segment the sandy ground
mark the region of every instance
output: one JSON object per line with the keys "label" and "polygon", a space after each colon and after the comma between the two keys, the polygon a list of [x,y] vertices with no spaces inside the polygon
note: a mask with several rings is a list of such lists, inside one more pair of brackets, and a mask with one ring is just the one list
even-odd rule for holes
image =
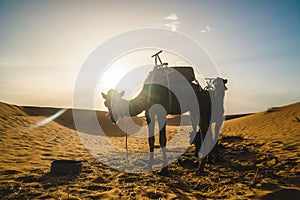
{"label": "sandy ground", "polygon": [[[220,144],[222,157],[224,161],[220,163],[207,164],[204,175],[195,175],[195,169],[198,160],[193,155],[194,146],[190,146],[178,160],[188,162],[180,162],[174,159],[169,165],[170,172],[168,176],[161,176],[158,172],[130,173],[114,169],[99,161],[102,159],[115,160],[114,166],[127,170],[134,169],[137,163],[147,165],[147,159],[130,156],[128,162],[118,160],[118,156],[125,156],[125,140],[124,133],[111,123],[105,113],[99,111],[96,115],[101,126],[105,127],[105,132],[112,133],[105,136],[98,136],[88,130],[78,133],[75,128],[71,111],[67,111],[54,121],[37,128],[33,129],[33,125],[56,113],[59,109],[25,107],[21,107],[0,103],[0,199],[7,199],[297,199],[300,195],[300,146],[299,142],[300,134],[300,103],[290,105],[283,107],[271,108],[263,112],[229,120],[224,123]],[[180,127],[175,124],[174,119],[170,119],[168,129],[168,155],[171,159],[178,145],[185,145],[188,141],[188,132],[190,128],[186,122]],[[78,175],[60,176],[54,176],[49,173],[51,162],[56,159],[80,160],[83,164],[82,172]],[[133,130],[133,134],[128,137],[128,149],[130,153],[144,153],[148,151],[148,145],[145,136],[148,130],[144,127],[139,130]],[[102,144],[103,138],[123,151],[123,155],[108,150]],[[133,119],[140,125],[144,124],[144,120],[139,118]],[[161,164],[159,156],[155,163],[157,167]],[[89,123],[89,114],[85,114],[86,123]],[[158,138],[155,145],[158,146]],[[155,148],[158,153],[159,148]]]}

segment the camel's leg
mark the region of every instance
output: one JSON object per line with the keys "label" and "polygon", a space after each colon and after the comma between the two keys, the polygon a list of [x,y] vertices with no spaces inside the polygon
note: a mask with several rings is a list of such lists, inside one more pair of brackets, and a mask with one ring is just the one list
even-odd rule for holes
{"label": "camel's leg", "polygon": [[207,154],[206,156],[202,158],[200,162],[196,173],[199,174],[203,174],[204,172],[204,168],[207,161]]}
{"label": "camel's leg", "polygon": [[[201,122],[200,126],[201,142],[201,146],[203,143],[205,138],[209,127],[209,123],[202,119]],[[203,157],[200,162],[197,170],[197,173],[204,173],[204,168],[207,161],[207,159],[208,155],[207,155]]]}
{"label": "camel's leg", "polygon": [[168,171],[168,164],[166,152],[166,144],[167,140],[166,135],[166,114],[162,114],[162,113],[158,115],[158,122],[160,131],[159,140],[160,146],[162,150],[163,160],[163,167],[161,171],[162,176],[163,175],[167,175]]}
{"label": "camel's leg", "polygon": [[194,144],[195,146],[195,156],[198,157],[201,145],[201,141],[199,140],[200,138],[197,132],[197,126],[199,122],[199,115],[198,117],[192,112],[190,112],[190,120],[191,118],[192,129],[193,129],[191,134],[190,135],[190,144]]}
{"label": "camel's leg", "polygon": [[199,122],[200,121],[199,116],[195,116],[197,115],[192,112],[190,112],[190,116],[193,132],[194,133],[198,132],[197,131],[197,126]]}
{"label": "camel's leg", "polygon": [[220,156],[219,150],[218,139],[220,134],[220,130],[223,122],[223,116],[221,117],[217,120],[216,119],[215,128],[216,138],[214,138],[218,141],[217,142],[213,150],[215,155],[216,162],[221,162],[222,160]]}
{"label": "camel's leg", "polygon": [[[216,144],[215,144],[207,156],[207,163],[208,163],[212,164],[213,162],[213,160],[215,156],[216,148]],[[208,127],[211,129],[208,129],[208,134],[209,134],[207,138],[208,142],[208,143],[213,144],[215,142],[213,138],[213,131],[212,129],[211,131],[212,127]],[[215,130],[214,132],[216,133]]]}
{"label": "camel's leg", "polygon": [[154,158],[154,144],[155,140],[154,135],[154,124],[155,126],[154,120],[154,116],[150,116],[148,112],[145,113],[147,123],[148,125],[148,141],[150,149],[150,155],[149,159],[148,168],[149,171],[153,171],[152,167]]}

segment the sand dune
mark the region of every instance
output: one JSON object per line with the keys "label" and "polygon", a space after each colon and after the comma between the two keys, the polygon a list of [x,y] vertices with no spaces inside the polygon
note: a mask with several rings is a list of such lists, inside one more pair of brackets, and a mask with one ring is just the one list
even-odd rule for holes
{"label": "sand dune", "polygon": [[[269,147],[271,152],[275,152],[280,156],[289,158],[293,157],[297,158],[297,153],[300,149],[300,124],[298,119],[300,118],[300,106],[299,102],[294,104],[282,107],[274,107],[270,108],[266,111],[248,116],[241,118],[231,120],[226,122],[226,125],[223,130],[225,136],[227,134],[243,136],[242,137],[256,140],[259,143]],[[278,149],[272,147],[280,147],[280,152],[274,151]],[[294,151],[294,155],[289,154]]]}
{"label": "sand dune", "polygon": [[[110,118],[107,114],[107,112],[99,111],[85,110],[81,110],[77,109],[74,111],[77,111],[81,116],[81,120],[84,120],[84,123],[86,123],[88,127],[92,127],[89,124],[94,114],[95,114],[101,127],[105,133],[109,133],[110,135],[108,136],[124,136],[125,134],[118,126],[111,122]],[[48,117],[56,113],[62,109],[54,108],[32,107],[22,107],[24,108],[19,108],[21,109],[27,114],[31,116],[41,116]],[[54,120],[56,122],[71,129],[76,130],[75,123],[74,124],[73,110],[71,109],[66,110],[64,113]],[[133,117],[134,122],[139,125],[144,125],[145,121],[141,118],[137,117]],[[84,130],[88,133],[92,133],[94,131],[90,128],[86,130]],[[139,130],[134,130],[137,131]]]}
{"label": "sand dune", "polygon": [[[0,103],[0,199],[137,199],[203,199],[207,198],[216,199],[297,199],[300,194],[300,174],[299,169],[300,157],[299,152],[300,121],[300,103],[269,109],[263,112],[229,120],[225,122],[221,139],[221,152],[224,162],[206,165],[206,173],[202,176],[195,176],[195,166],[175,161],[169,165],[170,175],[166,177],[161,176],[157,173],[150,172],[134,174],[115,170],[96,159],[87,151],[75,128],[72,110],[68,110],[62,115],[53,121],[33,130],[31,126],[55,113],[60,109],[48,108],[22,107]],[[84,163],[82,173],[77,176],[51,176],[49,172],[51,161],[57,159],[65,159],[80,160]],[[105,130],[113,144],[125,149],[125,140],[124,133],[110,121],[105,112],[97,112],[97,118],[100,124]],[[147,152],[148,148],[147,139],[143,137],[137,137],[138,134],[148,134],[141,128],[128,138],[129,152]],[[190,128],[186,120],[183,127],[178,127],[178,118],[169,118],[169,125],[167,129],[169,142],[179,130],[187,135]],[[179,159],[197,163],[197,159],[192,156],[194,148],[190,147]],[[81,110],[87,124],[93,112]],[[136,122],[141,125],[146,124],[142,118],[134,118]],[[83,134],[94,135],[93,131],[86,130]]]}

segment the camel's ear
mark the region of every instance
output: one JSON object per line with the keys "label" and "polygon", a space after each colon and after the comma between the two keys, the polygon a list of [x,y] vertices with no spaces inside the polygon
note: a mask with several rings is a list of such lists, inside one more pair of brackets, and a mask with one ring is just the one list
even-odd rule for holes
{"label": "camel's ear", "polygon": [[228,80],[227,79],[223,79],[224,85],[225,90],[229,90],[228,89],[226,86],[226,85],[228,82]]}
{"label": "camel's ear", "polygon": [[103,98],[106,99],[107,97],[107,95],[102,92],[101,93]]}
{"label": "camel's ear", "polygon": [[118,96],[123,97],[125,93],[125,91],[124,90],[118,94],[120,95]]}

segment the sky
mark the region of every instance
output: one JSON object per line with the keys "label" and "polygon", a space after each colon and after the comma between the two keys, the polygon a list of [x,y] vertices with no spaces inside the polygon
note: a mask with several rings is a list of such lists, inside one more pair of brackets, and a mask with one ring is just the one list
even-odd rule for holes
{"label": "sky", "polygon": [[[78,77],[93,52],[103,44],[116,36],[129,31],[151,27],[165,29],[171,32],[184,35],[201,45],[214,64],[220,76],[228,79],[228,90],[226,94],[226,114],[263,111],[273,106],[280,106],[300,101],[300,89],[299,85],[300,69],[300,11],[300,2],[296,0],[251,0],[174,1],[81,1],[74,0],[44,1],[31,0],[23,1],[8,0],[0,0],[0,101],[14,104],[25,105],[63,107],[73,107],[74,91]],[[129,71],[140,65],[153,65],[153,60],[150,56],[159,49],[138,49],[123,55],[117,55],[111,62],[109,66],[101,66],[104,71],[99,77],[95,91],[99,98],[94,104],[95,109],[105,110],[100,92],[105,92],[112,87]],[[170,64],[177,65],[193,65],[188,60],[177,55],[176,51],[162,53],[162,59]],[[126,91],[128,99],[135,95],[138,87],[134,91]],[[116,53],[122,46],[115,45],[108,48]],[[141,75],[136,78],[143,81],[145,76]],[[136,42],[134,36],[131,41]]]}

